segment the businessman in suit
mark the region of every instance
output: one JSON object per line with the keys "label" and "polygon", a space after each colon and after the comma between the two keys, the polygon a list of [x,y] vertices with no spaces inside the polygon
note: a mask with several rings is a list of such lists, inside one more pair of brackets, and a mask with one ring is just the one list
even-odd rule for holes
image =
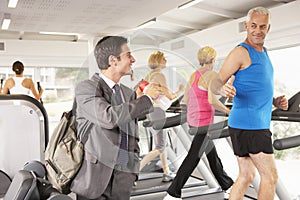
{"label": "businessman in suit", "polygon": [[127,39],[119,36],[108,36],[101,39],[97,44],[95,48],[94,53],[100,73],[96,73],[88,80],[79,83],[75,90],[76,102],[77,103],[76,116],[78,134],[84,143],[85,152],[84,159],[82,166],[72,183],[71,189],[76,195],[78,200],[85,200],[89,199],[102,200],[124,200],[129,199],[132,186],[137,177],[139,169],[139,154],[140,150],[138,144],[139,139],[138,130],[138,119],[153,111],[153,106],[152,99],[157,98],[161,91],[158,85],[150,85],[146,91],[146,95],[137,98],[135,92],[126,86],[119,83],[122,76],[127,75],[132,71],[131,66],[135,61],[127,44]]}

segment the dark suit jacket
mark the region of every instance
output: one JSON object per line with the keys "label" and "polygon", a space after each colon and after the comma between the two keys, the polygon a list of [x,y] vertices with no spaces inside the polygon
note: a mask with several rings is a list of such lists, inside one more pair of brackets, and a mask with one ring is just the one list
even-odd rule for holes
{"label": "dark suit jacket", "polygon": [[90,80],[83,81],[76,87],[75,94],[77,106],[76,115],[78,135],[82,137],[88,136],[85,145],[85,157],[81,168],[72,183],[71,190],[80,195],[93,199],[99,197],[104,191],[107,186],[110,179],[117,160],[119,148],[121,140],[121,135],[119,131],[119,126],[123,124],[127,125],[129,155],[128,172],[135,173],[139,173],[139,154],[140,150],[138,144],[139,139],[138,128],[138,119],[153,111],[153,106],[149,97],[145,96],[136,99],[136,93],[129,88],[121,84],[121,89],[125,102],[120,105],[115,105],[112,100],[113,91],[98,74],[94,74]]}

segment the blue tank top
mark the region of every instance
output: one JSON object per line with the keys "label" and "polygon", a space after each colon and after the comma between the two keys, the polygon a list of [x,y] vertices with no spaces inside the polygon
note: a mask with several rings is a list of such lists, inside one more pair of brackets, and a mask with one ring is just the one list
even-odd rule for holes
{"label": "blue tank top", "polygon": [[272,109],[273,95],[274,86],[273,81],[273,68],[265,47],[263,52],[259,52],[249,45],[244,43],[242,43],[237,46],[244,46],[248,51],[252,64],[245,69],[237,71],[235,75],[235,80],[233,84],[236,89],[236,95],[233,100],[233,106],[230,113],[228,122],[229,126],[235,128],[248,130],[252,130],[269,129],[270,127]]}

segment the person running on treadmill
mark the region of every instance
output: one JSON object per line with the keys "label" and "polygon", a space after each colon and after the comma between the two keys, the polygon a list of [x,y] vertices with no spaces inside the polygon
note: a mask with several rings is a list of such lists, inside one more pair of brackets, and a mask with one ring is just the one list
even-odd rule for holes
{"label": "person running on treadmill", "polygon": [[[219,101],[216,96],[212,94],[208,88],[211,81],[217,74],[213,69],[217,52],[211,47],[207,46],[200,49],[197,55],[200,66],[191,76],[187,85],[186,88],[183,102],[187,104],[187,121],[190,127],[196,129],[199,127],[208,125],[213,123],[214,117],[214,108],[229,115],[230,110]],[[232,185],[233,181],[227,174],[224,169],[213,142],[208,137],[209,133],[206,134],[197,134],[195,135],[190,148],[186,157],[178,170],[175,178],[167,191],[167,196],[165,196],[164,200],[181,199],[181,190],[194,170],[197,166],[204,152],[206,153],[210,167],[214,175],[221,187],[224,191],[228,190]]]}
{"label": "person running on treadmill", "polygon": [[5,83],[3,89],[2,93],[5,94],[23,94],[30,95],[30,91],[32,93],[34,97],[38,100],[40,99],[43,93],[43,89],[41,87],[39,93],[37,91],[34,86],[34,82],[29,78],[25,78],[23,75],[24,70],[24,66],[22,62],[18,61],[17,61],[13,63],[12,69],[15,73],[15,77],[8,78]]}
{"label": "person running on treadmill", "polygon": [[[278,177],[274,156],[272,142],[272,134],[270,130],[270,125],[272,113],[272,104],[277,107],[284,110],[288,110],[288,101],[283,95],[276,98],[273,97],[274,87],[273,67],[264,44],[265,38],[270,29],[270,12],[265,7],[257,7],[249,10],[246,18],[245,27],[247,34],[246,39],[235,47],[229,54],[225,60],[218,74],[210,86],[212,91],[216,94],[220,94],[227,97],[233,98],[233,106],[230,113],[228,122],[229,130],[234,152],[237,158],[239,169],[239,175],[231,190],[230,195],[230,200],[238,200],[243,198],[245,192],[255,176],[257,170],[260,176],[260,182],[258,196],[258,200],[273,200],[275,195],[275,190]],[[235,77],[234,81],[231,77]]]}
{"label": "person running on treadmill", "polygon": [[[166,79],[164,75],[161,71],[166,67],[166,60],[163,52],[157,51],[151,54],[148,59],[148,66],[152,69],[150,73],[144,79],[150,83],[159,84],[163,88],[164,88],[162,92],[165,96],[171,100],[177,97],[179,93],[184,91],[184,86],[180,85],[176,93],[172,93],[168,88]],[[142,170],[147,163],[148,163],[159,155],[162,165],[163,171],[163,175],[162,182],[167,182],[172,181],[175,176],[175,174],[171,172],[168,166],[167,161],[167,156],[165,150],[167,140],[167,136],[164,130],[160,130],[155,132],[154,139],[155,137],[155,148],[146,155],[142,160],[140,164],[140,170]],[[165,119],[165,113],[160,107],[155,107],[153,112],[149,114],[149,118],[154,120]],[[139,91],[136,92],[139,93]]]}

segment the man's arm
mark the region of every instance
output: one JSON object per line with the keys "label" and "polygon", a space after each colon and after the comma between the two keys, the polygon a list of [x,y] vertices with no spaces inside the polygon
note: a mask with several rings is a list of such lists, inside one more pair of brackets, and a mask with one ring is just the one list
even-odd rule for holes
{"label": "man's arm", "polygon": [[234,76],[233,75],[239,70],[242,65],[243,61],[243,57],[245,53],[245,51],[248,52],[242,47],[235,47],[230,53],[225,60],[217,76],[212,80],[210,85],[209,86],[210,91],[214,94],[219,94],[226,97],[234,97],[236,93],[236,91],[232,84],[234,80]]}
{"label": "man's arm", "polygon": [[218,98],[216,94],[213,93],[210,89],[210,85],[212,81],[210,80],[213,80],[217,75],[217,73],[215,72],[213,72],[208,81],[209,85],[208,83],[208,100],[211,105],[217,110],[222,112],[228,115],[229,115],[230,111],[230,109],[225,106]]}
{"label": "man's arm", "polygon": [[[84,81],[78,84],[75,91],[77,106],[77,116],[84,118],[90,121],[95,124],[107,129],[114,129],[117,125],[129,123],[132,120],[136,119],[149,113],[153,111],[153,106],[151,100],[145,95],[137,99],[132,100],[128,102],[125,102],[119,105],[112,106],[109,99],[111,94],[107,94],[110,90],[108,87],[104,89],[98,89],[97,82],[89,81]],[[135,95],[133,91],[126,90],[121,92],[129,92],[133,95]]]}

